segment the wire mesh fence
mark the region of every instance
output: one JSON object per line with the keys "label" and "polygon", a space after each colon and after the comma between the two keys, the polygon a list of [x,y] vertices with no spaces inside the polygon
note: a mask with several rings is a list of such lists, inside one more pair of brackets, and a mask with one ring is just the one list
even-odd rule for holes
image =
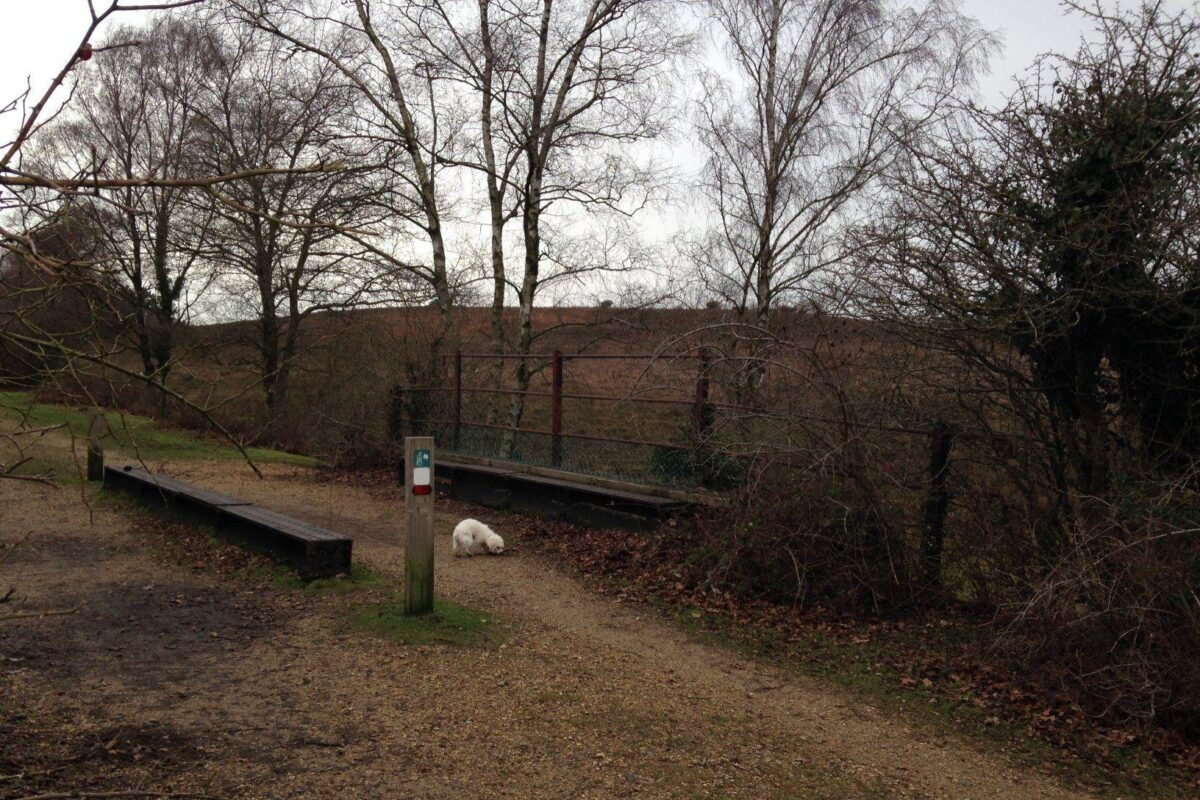
{"label": "wire mesh fence", "polygon": [[[548,433],[523,430],[514,433],[504,460],[531,466],[557,469],[574,473],[640,483],[649,483],[678,488],[691,488],[697,485],[697,480],[684,469],[674,468],[672,454],[685,452],[682,448],[648,444],[562,437],[556,453],[554,438]],[[440,438],[439,448],[462,456],[495,459],[502,450],[505,431],[465,423],[460,429],[457,441],[449,425]]]}
{"label": "wire mesh fence", "polygon": [[[929,430],[877,423],[867,424],[821,416],[817,405],[787,389],[758,408],[740,407],[726,391],[704,346],[674,354],[529,354],[455,353],[446,386],[405,389],[400,402],[408,434],[433,435],[440,451],[465,457],[504,461],[585,475],[683,489],[730,489],[738,485],[749,463],[769,463],[774,470],[820,470],[819,458],[804,460],[803,451],[820,449],[795,438],[840,428],[853,428],[857,437],[890,436],[910,443],[890,448],[921,475],[892,478],[912,489],[928,489],[932,480],[919,453],[934,445]],[[511,366],[522,360],[525,365],[523,382]]]}
{"label": "wire mesh fence", "polygon": [[[707,421],[708,383],[703,350],[667,356],[652,354],[593,355],[531,354],[527,356],[455,353],[450,386],[402,389],[406,397],[395,397],[408,432],[433,434],[441,451],[468,457],[494,459],[600,477],[683,488],[698,486],[699,478],[689,467],[689,457]],[[524,382],[513,378],[514,371],[502,368],[518,358],[526,361]]]}

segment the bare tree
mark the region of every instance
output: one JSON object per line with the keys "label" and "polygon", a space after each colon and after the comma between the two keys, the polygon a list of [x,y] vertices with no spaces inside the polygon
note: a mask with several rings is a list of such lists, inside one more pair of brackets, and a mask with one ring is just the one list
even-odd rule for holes
{"label": "bare tree", "polygon": [[[100,198],[127,188],[182,188],[210,192],[223,183],[267,175],[328,172],[328,166],[303,164],[282,167],[256,165],[233,174],[195,174],[184,176],[145,174],[127,176],[87,158],[75,158],[72,163],[88,166],[68,175],[41,172],[24,157],[33,139],[69,105],[53,105],[61,88],[93,58],[106,58],[115,50],[136,46],[137,42],[118,42],[94,48],[90,41],[104,23],[122,11],[164,11],[194,5],[196,0],[153,3],[135,3],[113,0],[105,5],[89,4],[89,19],[75,52],[40,95],[33,97],[27,92],[0,108],[0,115],[21,114],[15,136],[0,149],[0,248],[5,256],[5,275],[24,274],[31,279],[17,278],[14,292],[7,292],[0,310],[0,348],[45,367],[35,379],[78,383],[87,370],[105,380],[117,375],[144,383],[206,417],[210,424],[241,446],[203,407],[136,369],[131,369],[119,356],[121,349],[99,322],[121,311],[120,301],[92,244],[63,247],[64,238],[53,231],[68,230],[80,220],[71,210],[81,192]],[[86,323],[45,324],[46,313],[71,295],[80,297],[88,310]],[[16,470],[29,461],[28,451],[11,435],[0,444],[15,447],[16,456],[0,458],[0,478],[22,477]],[[18,423],[18,436],[31,430],[27,422]],[[62,319],[56,312],[49,319]]]}
{"label": "bare tree", "polygon": [[[145,29],[120,28],[107,36],[111,43],[138,41],[138,46],[122,49],[99,61],[81,86],[78,110],[39,136],[37,157],[51,174],[83,174],[99,171],[131,180],[144,176],[174,179],[199,172],[195,152],[202,148],[197,122],[204,76],[213,73],[222,56],[213,32],[191,20],[162,16]],[[192,299],[201,293],[212,272],[193,282],[201,263],[201,247],[213,220],[212,209],[196,203],[187,187],[130,184],[101,197],[78,197],[75,202],[79,212],[92,216],[95,230],[104,238],[104,267],[117,270],[120,280],[115,287],[129,315],[129,327],[146,376],[165,384],[175,358],[175,327],[187,315]]]}
{"label": "bare tree", "polygon": [[[4,301],[0,310],[0,348],[22,361],[34,360],[39,366],[46,366],[45,355],[63,357],[80,346],[76,339],[64,339],[62,330],[53,324],[47,325],[42,315],[59,302],[64,286],[79,287],[78,273],[83,272],[82,283],[86,286],[95,283],[86,275],[87,269],[73,269],[70,280],[64,279],[71,256],[51,244],[63,239],[29,227],[45,219],[42,209],[79,185],[71,176],[50,178],[26,170],[24,160],[31,138],[54,120],[65,104],[53,105],[78,66],[105,51],[89,42],[106,21],[126,10],[165,10],[193,4],[194,0],[136,4],[113,0],[104,6],[89,5],[89,17],[76,50],[38,96],[30,89],[0,106],[0,120],[7,123],[20,116],[12,139],[0,146],[0,249],[3,253]],[[0,461],[0,478],[21,477],[17,470],[30,460],[22,439],[35,431],[35,426],[21,424],[3,440],[8,451]],[[86,302],[95,298],[90,291],[82,292]],[[71,325],[70,334],[80,334],[80,328]],[[59,224],[60,220],[52,218],[50,225]]]}
{"label": "bare tree", "polygon": [[[668,63],[688,42],[662,0],[589,0],[581,3],[509,2],[354,3],[343,11],[325,3],[231,0],[236,15],[332,62],[362,94],[371,116],[363,122],[363,133],[406,153],[407,174],[398,177],[397,202],[425,215],[396,214],[423,229],[430,239],[433,270],[406,263],[396,266],[423,274],[431,283],[448,328],[455,282],[447,271],[442,221],[447,204],[437,181],[446,168],[466,169],[485,185],[490,233],[489,255],[492,290],[492,347],[499,352],[507,347],[503,304],[512,290],[519,305],[514,344],[518,352],[527,353],[534,338],[533,307],[548,263],[555,274],[568,266],[546,259],[543,217],[556,202],[571,201],[579,207],[631,213],[643,203],[653,174],[628,154],[631,144],[661,132],[670,114],[662,89]],[[506,226],[520,218],[523,271],[515,279],[506,264]],[[516,388],[529,388],[529,365],[517,362]],[[517,428],[525,407],[518,394],[508,420]],[[576,274],[592,271],[599,260],[593,259]]]}
{"label": "bare tree", "polygon": [[[868,215],[880,189],[879,178],[906,154],[904,144],[941,115],[947,99],[968,80],[987,49],[988,38],[948,0],[900,6],[879,0],[709,0],[704,4],[725,52],[732,80],[715,71],[706,74],[698,118],[702,144],[708,156],[704,185],[715,214],[714,228],[698,249],[713,290],[737,312],[738,318],[759,329],[769,329],[772,308],[785,299],[812,301],[815,277],[841,264],[848,255],[844,232]],[[743,384],[751,394],[764,377],[751,337]]]}
{"label": "bare tree", "polygon": [[[214,195],[209,211],[218,219],[206,236],[205,255],[223,266],[222,290],[233,305],[247,306],[256,322],[254,341],[265,402],[273,410],[284,400],[301,346],[304,323],[313,313],[343,308],[369,300],[374,287],[372,268],[377,259],[352,240],[361,226],[377,220],[370,210],[379,194],[370,163],[364,163],[364,153],[341,133],[352,117],[355,97],[332,64],[306,53],[295,54],[282,40],[243,29],[234,32],[219,66],[206,78],[206,99],[197,106],[197,127],[203,131],[207,146],[195,158],[211,172],[234,171],[257,164],[272,164],[286,170],[276,175],[258,175],[224,184]],[[308,162],[340,165],[336,172],[309,174],[286,171]],[[238,298],[253,298],[249,304],[236,302]]]}
{"label": "bare tree", "polygon": [[[441,154],[440,162],[465,167],[482,177],[486,193],[489,234],[488,254],[491,282],[491,343],[497,356],[505,351],[507,337],[504,308],[509,289],[506,262],[505,228],[521,213],[515,196],[521,182],[521,151],[503,138],[498,97],[506,93],[506,84],[513,79],[512,61],[517,55],[510,46],[518,39],[526,22],[520,5],[480,0],[475,3],[435,0],[431,2],[404,6],[415,40],[409,57],[430,67],[447,91],[446,96],[462,95],[461,104],[469,106],[475,96],[478,129],[461,141],[457,152]],[[502,379],[502,360],[495,360],[491,374],[491,383],[498,388]],[[494,404],[488,413],[493,423],[498,409]]]}
{"label": "bare tree", "polygon": [[[388,173],[387,192],[378,199],[379,209],[388,212],[379,238],[349,234],[359,245],[389,265],[394,275],[411,276],[428,286],[441,313],[443,329],[434,350],[455,339],[452,310],[455,288],[448,268],[444,226],[445,202],[438,179],[445,165],[438,160],[455,127],[442,119],[433,91],[434,76],[426,64],[407,57],[411,33],[404,25],[403,3],[356,1],[338,4],[327,0],[227,0],[230,15],[276,37],[282,42],[326,61],[358,98],[355,134],[373,145],[376,163]],[[409,255],[404,245],[418,231],[429,247],[424,257]]]}
{"label": "bare tree", "polygon": [[[609,208],[636,208],[649,187],[650,176],[625,155],[635,142],[657,136],[666,127],[670,104],[663,101],[668,60],[683,52],[688,43],[668,5],[652,0],[586,0],[577,4],[557,4],[544,0],[524,10],[526,36],[511,43],[507,66],[513,73],[496,99],[502,114],[504,136],[522,156],[522,181],[518,190],[524,267],[517,287],[518,315],[515,346],[518,354],[527,355],[534,338],[533,311],[539,288],[545,283],[543,218],[555,203],[566,201]],[[531,364],[524,358],[517,361],[515,384],[517,391],[528,390]],[[509,413],[509,428],[521,427],[525,396],[516,393]],[[502,445],[502,452],[512,448],[511,429]]]}
{"label": "bare tree", "polygon": [[[560,281],[594,270],[606,260],[593,258],[580,265],[547,257],[544,218],[556,203],[571,203],[574,209],[635,211],[653,188],[655,173],[630,155],[636,142],[657,136],[666,127],[671,106],[664,90],[669,61],[686,50],[689,38],[679,33],[668,4],[654,0],[591,0],[565,3],[481,0],[472,15],[462,7],[437,2],[412,13],[415,30],[433,32],[424,38],[448,76],[476,94],[478,106],[478,144],[461,163],[483,175],[488,197],[492,290],[492,345],[497,354],[507,348],[503,309],[510,288],[515,290],[518,307],[513,347],[519,355],[528,355],[535,337],[533,311],[538,294],[551,276]],[[505,226],[516,218],[521,220],[522,269],[519,278],[511,277],[505,263]],[[533,368],[527,359],[516,360],[515,387],[518,393],[528,389]],[[509,428],[519,428],[524,411],[524,395],[514,393],[508,419]],[[500,446],[503,455],[512,449],[511,429]]]}

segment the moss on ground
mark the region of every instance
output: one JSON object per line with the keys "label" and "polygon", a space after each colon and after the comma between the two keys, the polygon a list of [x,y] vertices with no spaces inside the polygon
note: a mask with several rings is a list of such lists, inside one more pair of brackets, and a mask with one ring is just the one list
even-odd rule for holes
{"label": "moss on ground", "polygon": [[309,580],[304,580],[293,570],[284,566],[278,566],[272,569],[267,577],[272,586],[279,589],[301,591],[308,595],[329,594],[340,595],[365,590],[381,588],[387,585],[386,577],[363,564],[355,563],[351,565],[351,575]]}
{"label": "moss on ground", "polygon": [[394,598],[384,602],[352,606],[344,611],[343,622],[346,630],[376,636],[407,645],[445,644],[459,646],[475,645],[495,641],[495,626],[490,617],[472,609],[444,600],[436,600],[433,612],[417,616],[406,616],[402,598]]}

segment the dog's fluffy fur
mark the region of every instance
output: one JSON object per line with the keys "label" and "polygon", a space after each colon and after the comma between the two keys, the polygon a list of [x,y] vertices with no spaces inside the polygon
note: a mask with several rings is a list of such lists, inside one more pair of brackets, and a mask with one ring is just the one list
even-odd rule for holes
{"label": "dog's fluffy fur", "polygon": [[474,519],[464,519],[455,527],[452,540],[454,556],[470,556],[488,553],[499,555],[504,552],[504,540],[485,524]]}

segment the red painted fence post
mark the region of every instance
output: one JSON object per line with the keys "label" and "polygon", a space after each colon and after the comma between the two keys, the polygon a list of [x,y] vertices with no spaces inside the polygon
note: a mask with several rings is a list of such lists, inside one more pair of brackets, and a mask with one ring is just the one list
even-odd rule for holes
{"label": "red painted fence post", "polygon": [[563,378],[563,358],[561,350],[554,350],[552,358],[552,427],[551,458],[553,467],[560,467],[562,462],[562,400]]}
{"label": "red painted fence post", "polygon": [[454,408],[453,446],[456,451],[461,447],[462,401],[462,364],[463,356],[461,350],[456,350],[455,355],[455,368],[454,377],[455,385]]}

